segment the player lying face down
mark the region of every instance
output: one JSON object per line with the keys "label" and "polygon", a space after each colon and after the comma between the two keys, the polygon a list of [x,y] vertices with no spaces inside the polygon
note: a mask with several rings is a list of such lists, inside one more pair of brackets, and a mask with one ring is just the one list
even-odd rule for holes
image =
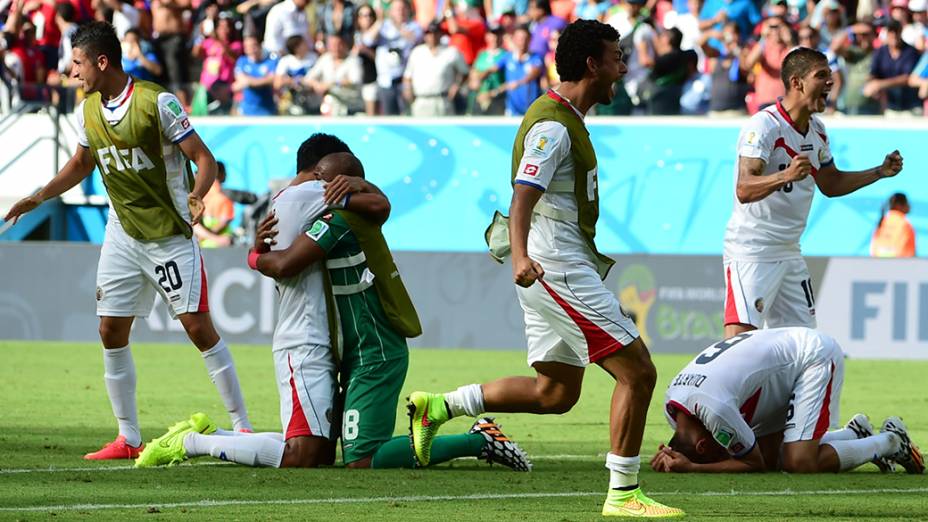
{"label": "player lying face down", "polygon": [[893,416],[883,422],[881,433],[875,434],[866,415],[857,414],[841,429],[827,431],[837,420],[844,370],[842,350],[831,337],[809,328],[789,327],[743,333],[709,347],[701,353],[672,380],[665,398],[665,417],[675,432],[668,445],[661,445],[651,462],[652,470],[666,472],[754,472],[779,470],[798,473],[846,471],[871,461],[883,471],[891,471],[897,463],[910,473],[923,473],[923,458],[911,440],[901,419]]}

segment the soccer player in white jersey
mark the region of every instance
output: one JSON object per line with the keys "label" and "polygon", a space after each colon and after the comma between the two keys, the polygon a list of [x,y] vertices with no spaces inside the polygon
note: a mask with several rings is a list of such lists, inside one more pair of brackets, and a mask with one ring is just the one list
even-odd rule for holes
{"label": "soccer player in white jersey", "polygon": [[739,136],[734,209],[726,229],[724,243],[724,274],[727,288],[724,309],[725,336],[730,337],[742,332],[766,326],[816,326],[812,281],[800,251],[799,240],[805,227],[816,186],[827,197],[843,196],[883,178],[894,176],[902,170],[903,160],[898,150],[888,154],[881,165],[864,171],[842,172],[835,165],[825,127],[815,114],[824,111],[833,80],[826,56],[814,49],[796,48],[784,58],[781,75],[787,91],[785,97],[751,117]]}
{"label": "soccer player in white jersey", "polygon": [[[334,404],[337,392],[336,361],[333,353],[326,305],[322,263],[315,263],[302,270],[279,270],[275,272],[278,295],[278,318],[273,337],[272,351],[279,394],[282,433],[255,433],[243,434],[219,429],[203,414],[197,414],[172,426],[167,433],[149,443],[136,461],[136,467],[142,468],[175,463],[194,457],[207,455],[249,466],[280,467],[314,467],[334,464],[337,432],[331,423],[339,417]],[[338,209],[345,206],[378,223],[384,222],[389,214],[389,203],[379,191],[356,192],[347,197],[326,189],[326,184],[317,180],[315,170],[326,153],[311,137],[301,145],[297,157],[297,175],[289,186],[275,196],[271,211],[277,218],[264,221],[257,234],[255,247],[249,253],[248,264],[253,269],[266,269],[260,257],[271,250],[286,250],[329,206],[336,199]],[[263,241],[272,227],[277,231],[271,244]]]}
{"label": "soccer player in white jersey", "polygon": [[593,241],[598,205],[596,157],[583,118],[596,103],[610,103],[614,95],[614,83],[626,73],[615,29],[594,20],[577,20],[566,28],[559,40],[555,61],[562,84],[536,100],[528,110],[516,136],[513,157],[513,195],[510,208],[509,229],[514,283],[524,314],[528,347],[528,361],[537,375],[502,378],[488,383],[467,385],[447,393],[414,392],[409,398],[411,436],[419,464],[428,465],[431,445],[439,426],[450,418],[463,415],[476,416],[484,412],[523,412],[541,414],[563,414],[578,401],[586,367],[596,363],[615,379],[610,418],[610,450],[605,461],[611,477],[602,512],[604,516],[680,517],[684,511],[661,504],[647,497],[639,486],[640,447],[657,372],[633,322],[622,313],[617,297],[601,282],[611,261],[597,252]]}
{"label": "soccer player in white jersey", "polygon": [[669,472],[740,472],[781,470],[800,473],[846,471],[872,461],[885,471],[892,470],[891,461],[900,464],[910,473],[923,473],[923,458],[911,440],[901,419],[892,416],[883,423],[881,433],[875,435],[866,416],[858,413],[844,428],[828,432],[828,428],[837,424],[844,371],[843,352],[834,339],[815,330],[803,327],[786,327],[746,332],[706,348],[671,381],[665,400],[665,416],[675,433],[668,446],[661,446],[650,464],[654,470]]}
{"label": "soccer player in white jersey", "polygon": [[[216,160],[194,130],[177,98],[153,83],[136,80],[121,70],[121,45],[112,26],[104,22],[91,22],[79,28],[72,39],[74,71],[88,97],[77,107],[79,146],[64,168],[41,191],[16,203],[4,219],[14,219],[72,188],[98,168],[101,173],[111,205],[98,267],[96,297],[102,343],[106,389],[119,427],[119,436],[100,450],[84,456],[91,460],[137,458],[142,444],[136,405],[136,371],[128,342],[134,317],[148,317],[157,293],[181,324],[204,358],[209,375],[219,391],[236,430],[251,429],[231,354],[214,328],[209,315],[206,274],[197,241],[192,238],[192,226],[199,222],[204,210],[202,199],[216,178]],[[194,185],[187,163],[188,158],[198,167]]]}

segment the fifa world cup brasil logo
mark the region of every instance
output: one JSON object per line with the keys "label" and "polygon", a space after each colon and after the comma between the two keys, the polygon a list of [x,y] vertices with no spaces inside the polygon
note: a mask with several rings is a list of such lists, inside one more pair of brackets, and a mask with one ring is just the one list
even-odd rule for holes
{"label": "fifa world cup brasil logo", "polygon": [[653,272],[643,264],[632,264],[625,268],[619,277],[619,297],[623,308],[625,312],[633,315],[642,339],[646,345],[651,346],[651,340],[647,331],[648,315],[656,299],[656,287]]}

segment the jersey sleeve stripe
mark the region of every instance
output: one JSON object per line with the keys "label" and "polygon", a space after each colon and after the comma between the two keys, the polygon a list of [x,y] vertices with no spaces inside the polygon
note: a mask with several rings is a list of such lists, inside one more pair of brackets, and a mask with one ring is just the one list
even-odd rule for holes
{"label": "jersey sleeve stripe", "polygon": [[538,190],[545,193],[546,189],[544,187],[538,184],[528,181],[520,179],[518,179],[513,183],[529,186]]}
{"label": "jersey sleeve stripe", "polygon": [[176,145],[183,141],[188,137],[194,132],[194,128],[190,128],[183,134],[174,140],[173,141],[172,143]]}

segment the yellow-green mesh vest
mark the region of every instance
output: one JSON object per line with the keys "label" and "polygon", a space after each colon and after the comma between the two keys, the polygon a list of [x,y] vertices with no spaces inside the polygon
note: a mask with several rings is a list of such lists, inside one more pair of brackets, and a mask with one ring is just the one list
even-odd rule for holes
{"label": "yellow-green mesh vest", "polygon": [[422,329],[417,312],[406,289],[380,227],[371,224],[361,217],[351,212],[338,210],[337,213],[347,222],[358,241],[366,259],[367,266],[374,275],[374,287],[388,319],[396,331],[407,338],[413,338],[421,335]]}
{"label": "yellow-green mesh vest", "polygon": [[615,261],[599,252],[595,245],[595,229],[599,214],[598,193],[598,182],[596,178],[597,160],[587,129],[583,121],[566,102],[561,102],[556,94],[549,91],[549,94],[539,97],[528,109],[517,132],[513,147],[511,173],[511,181],[515,181],[519,165],[523,156],[525,136],[536,123],[544,121],[555,121],[566,126],[571,143],[571,155],[575,166],[574,177],[574,194],[577,202],[579,227],[584,238],[597,259],[598,271],[603,280]]}
{"label": "yellow-green mesh vest", "polygon": [[[192,236],[192,229],[175,208],[168,186],[163,147],[170,144],[164,137],[157,103],[158,95],[165,90],[153,83],[135,80],[128,110],[122,120],[113,125],[105,120],[99,91],[87,97],[83,107],[84,123],[90,150],[101,176],[113,208],[124,230],[129,236],[139,240],[154,240],[176,235]],[[192,183],[189,167],[185,166],[188,190]]]}

